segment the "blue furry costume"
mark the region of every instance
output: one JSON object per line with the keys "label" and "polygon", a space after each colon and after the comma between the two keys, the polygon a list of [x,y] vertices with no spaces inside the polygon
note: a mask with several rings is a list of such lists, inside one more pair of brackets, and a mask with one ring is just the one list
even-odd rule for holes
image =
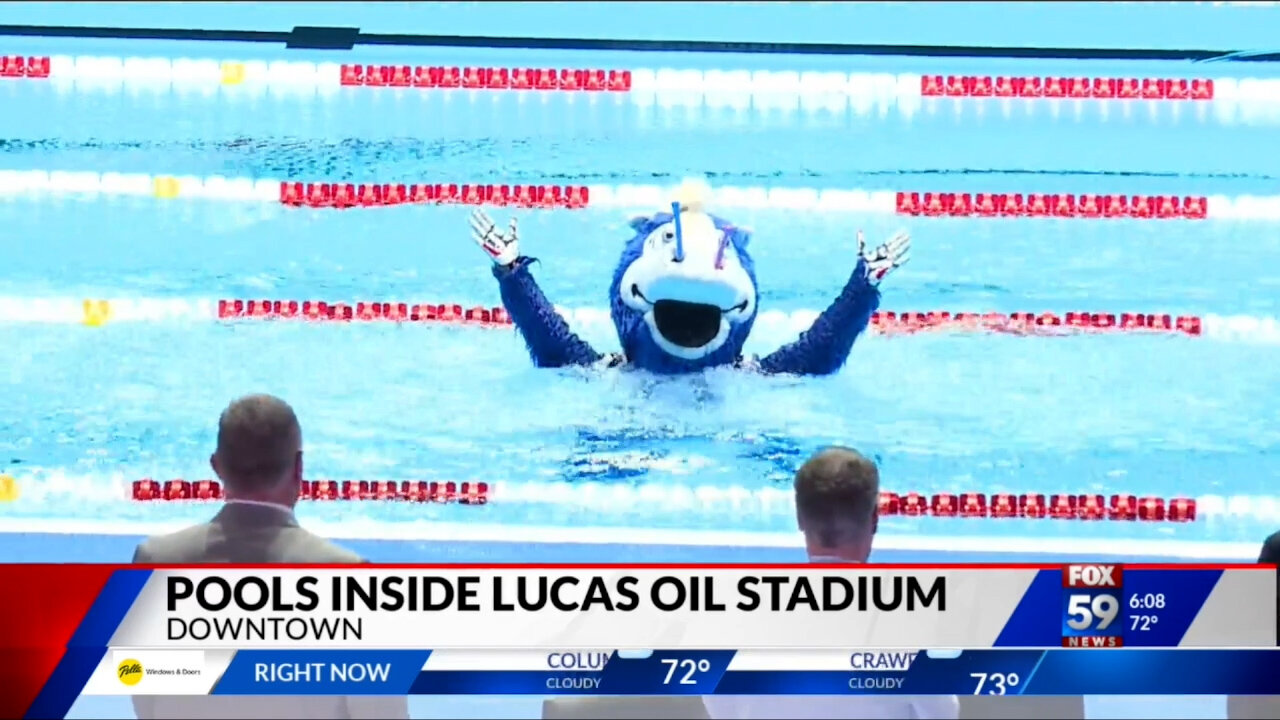
{"label": "blue furry costume", "polygon": [[575,334],[542,291],[528,269],[534,259],[519,255],[513,263],[493,266],[504,305],[538,367],[626,365],[661,374],[680,374],[725,365],[751,368],[768,374],[827,375],[839,370],[879,304],[879,291],[869,279],[865,259],[861,259],[838,297],[797,340],[762,358],[746,360],[741,353],[757,315],[757,287],[753,261],[748,252],[750,234],[713,215],[683,210],[677,215],[665,212],[631,221],[636,234],[624,247],[609,289],[611,313],[623,353],[602,355]]}

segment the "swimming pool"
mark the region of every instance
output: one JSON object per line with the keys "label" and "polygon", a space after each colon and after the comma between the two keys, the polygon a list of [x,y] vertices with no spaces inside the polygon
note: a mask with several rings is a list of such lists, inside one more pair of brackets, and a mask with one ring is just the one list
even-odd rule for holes
{"label": "swimming pool", "polygon": [[[890,515],[884,524],[886,549],[1079,552],[1215,557],[1249,555],[1280,514],[1267,482],[1277,471],[1276,365],[1280,199],[1273,198],[1277,81],[1214,75],[1176,64],[866,60],[675,58],[425,50],[359,64],[361,75],[420,68],[509,68],[600,69],[566,77],[578,84],[617,80],[612,91],[348,86],[357,58],[285,63],[212,49],[199,56],[60,55],[24,49],[22,58],[51,56],[48,77],[0,78],[4,106],[24,109],[0,116],[0,219],[9,245],[0,310],[0,342],[6,349],[4,460],[23,495],[2,508],[10,529],[128,532],[205,517],[204,503],[130,501],[132,480],[205,479],[214,416],[229,398],[253,390],[281,394],[304,418],[310,474],[339,480],[486,483],[486,503],[309,502],[306,517],[343,537],[794,546],[785,481],[798,460],[825,442],[851,443],[879,457],[888,491],[996,502],[998,496],[1127,496],[1197,509],[1187,522],[1029,519]],[[1023,313],[1149,314],[1169,330],[1017,335],[968,329],[863,337],[841,375],[811,381],[720,372],[684,379],[534,370],[510,329],[434,322],[310,322],[218,317],[218,299],[304,301],[428,304],[497,305],[487,261],[466,238],[466,206],[433,202],[371,207],[290,207],[279,200],[298,182],[303,195],[376,184],[477,185],[557,189],[586,207],[494,209],[519,215],[540,283],[598,349],[615,348],[604,296],[630,211],[653,211],[664,187],[703,173],[721,190],[720,214],[754,228],[764,312],[750,348],[764,353],[788,341],[836,294],[853,266],[856,229],[876,240],[903,226],[915,235],[914,261],[885,285],[882,310]],[[946,96],[1001,92],[999,78],[1037,79],[1089,77],[1088,93],[1125,94],[1125,78],[1170,78],[1153,99]],[[1108,217],[1108,195],[1176,217]],[[1038,196],[1073,200],[1069,217],[1027,217]],[[959,193],[974,206],[930,216],[930,193]],[[983,211],[987,193],[1023,203],[1021,212]],[[913,196],[925,213],[902,212]]]}

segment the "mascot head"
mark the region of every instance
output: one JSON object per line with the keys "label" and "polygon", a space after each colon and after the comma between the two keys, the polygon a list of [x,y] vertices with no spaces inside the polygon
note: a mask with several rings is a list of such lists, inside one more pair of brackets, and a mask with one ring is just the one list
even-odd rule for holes
{"label": "mascot head", "polygon": [[678,210],[634,218],[630,224],[635,233],[622,252],[610,289],[611,313],[624,352],[634,366],[656,372],[677,373],[731,363],[739,357],[757,313],[757,286],[752,259],[748,253],[749,233],[705,212],[704,206],[710,190],[705,183],[686,182],[677,193]]}

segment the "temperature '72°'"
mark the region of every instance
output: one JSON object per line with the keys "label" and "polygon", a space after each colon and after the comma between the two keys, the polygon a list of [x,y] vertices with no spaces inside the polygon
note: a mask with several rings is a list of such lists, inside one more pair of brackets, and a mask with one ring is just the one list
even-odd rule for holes
{"label": "temperature '72\u00b0'", "polygon": [[1154,615],[1130,615],[1131,625],[1131,631],[1140,632],[1144,632],[1149,630],[1158,623],[1158,616]]}
{"label": "temperature '72\u00b0'", "polygon": [[695,685],[698,681],[693,677],[697,674],[709,672],[711,665],[708,659],[702,659],[695,661],[691,659],[663,659],[660,661],[668,667],[663,683],[665,685],[670,684],[675,676],[680,673],[677,684],[686,685]]}
{"label": "temperature '72\u00b0'", "polygon": [[970,677],[977,680],[973,695],[1006,695],[1009,688],[1016,687],[1019,683],[1019,676],[1015,673],[970,673]]}

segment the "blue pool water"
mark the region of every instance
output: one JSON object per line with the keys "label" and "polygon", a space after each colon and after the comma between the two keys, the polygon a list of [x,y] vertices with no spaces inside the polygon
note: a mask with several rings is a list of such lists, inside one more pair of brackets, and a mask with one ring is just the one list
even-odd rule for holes
{"label": "blue pool water", "polygon": [[[852,443],[877,455],[892,490],[1129,493],[1141,496],[1266,495],[1276,468],[1278,370],[1270,344],[1135,335],[1046,338],[983,336],[865,337],[838,377],[804,380],[719,373],[662,381],[633,374],[535,371],[511,332],[413,326],[170,323],[0,326],[7,353],[5,459],[27,496],[4,510],[9,517],[155,522],[197,520],[205,507],[144,506],[120,501],[120,480],[204,476],[213,418],[230,396],[260,389],[294,401],[306,426],[310,471],[315,477],[486,481],[525,487],[519,498],[482,507],[309,507],[315,520],[336,524],[425,521],[606,528],[790,532],[792,512],[760,491],[782,486],[800,458],[825,442]],[[388,91],[357,88],[301,99],[228,88],[204,95],[168,89],[11,82],[0,86],[10,103],[30,110],[0,119],[0,169],[117,172],[363,182],[442,180],[663,185],[697,172],[733,186],[1265,195],[1270,158],[1280,145],[1269,114],[1222,103],[907,101],[823,110],[644,106],[631,98]],[[339,212],[217,202],[19,197],[0,204],[11,251],[2,271],[7,297],[255,297],[498,303],[487,262],[466,237],[465,208],[401,207]],[[1276,316],[1280,247],[1268,223],[903,218],[757,209],[728,214],[754,230],[764,310],[820,310],[836,294],[853,266],[856,228],[877,239],[906,224],[915,236],[914,261],[886,283],[882,307],[889,310],[1120,311]],[[520,212],[525,251],[542,259],[536,273],[553,301],[574,308],[605,308],[606,281],[627,232],[621,208]],[[890,535],[1252,543],[1276,518],[1268,506],[1186,525],[894,520],[885,529]],[[761,328],[749,349],[765,353],[793,338],[793,332]],[[607,322],[578,328],[601,350],[617,347]],[[740,488],[743,495],[699,495],[698,487]],[[1130,68],[1091,67],[1077,72],[1124,75]],[[1059,66],[1019,65],[1022,73],[1049,73]],[[595,490],[539,494],[568,483]]]}

